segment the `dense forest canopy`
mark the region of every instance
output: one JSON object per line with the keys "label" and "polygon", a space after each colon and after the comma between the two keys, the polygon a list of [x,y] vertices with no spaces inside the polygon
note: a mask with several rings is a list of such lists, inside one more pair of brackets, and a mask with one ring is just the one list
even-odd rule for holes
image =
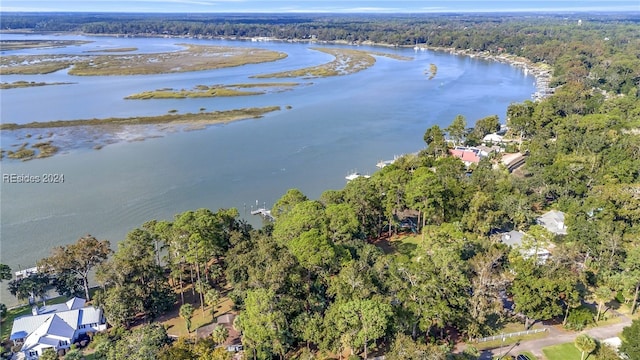
{"label": "dense forest canopy", "polygon": [[[234,209],[186,211],[170,221],[151,221],[132,231],[108,259],[95,262],[101,289],[95,297],[112,325],[127,328],[144,316],[149,321],[182,304],[181,313],[188,322],[194,310],[184,305],[186,293],[194,293],[194,305],[203,309],[224,294],[240,313],[233,325],[240,331],[249,358],[336,358],[344,352],[367,357],[373,348],[386,349],[388,359],[424,358],[445,359],[453,348],[452,333],[470,339],[496,333],[505,323],[522,317],[526,327],[536,320],[558,319],[571,329],[582,329],[587,323],[600,321],[612,299],[635,311],[638,305],[640,276],[640,25],[631,16],[534,16],[454,15],[449,16],[369,15],[143,15],[85,14],[81,15],[3,14],[3,28],[114,34],[232,37],[268,36],[283,39],[306,39],[410,45],[414,44],[518,55],[553,66],[556,93],[542,100],[512,104],[507,111],[511,151],[527,154],[525,165],[513,174],[491,156],[468,169],[458,158],[448,156],[445,134],[459,143],[473,143],[496,127],[496,118],[470,119],[470,132],[463,117],[456,117],[448,128],[425,128],[426,149],[417,155],[403,157],[368,178],[356,178],[340,190],[328,190],[315,200],[292,188],[272,208],[276,221],[253,230]],[[135,331],[117,330],[97,338],[97,358],[120,359],[124,348],[137,352],[134,338],[144,331],[153,333],[150,358],[182,359],[214,358],[214,343],[179,341],[170,346],[161,327]],[[61,293],[84,293],[87,285],[69,269],[63,269],[51,279]],[[565,213],[566,234],[552,234],[535,220],[551,208]],[[509,248],[496,234],[516,229],[526,234],[521,248]],[[382,247],[380,242],[399,234],[411,235],[412,242]],[[551,247],[551,257],[542,262],[524,250]],[[33,280],[25,290],[15,281],[10,283],[16,294],[29,295]],[[513,309],[504,308],[505,296],[513,300]],[[465,359],[476,358],[472,352],[455,356]],[[598,304],[593,315],[584,304]],[[56,253],[42,263],[53,263]]]}

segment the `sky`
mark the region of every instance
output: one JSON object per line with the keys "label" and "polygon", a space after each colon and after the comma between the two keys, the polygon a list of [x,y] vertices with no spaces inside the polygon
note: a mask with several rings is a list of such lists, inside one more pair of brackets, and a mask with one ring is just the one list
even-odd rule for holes
{"label": "sky", "polygon": [[622,12],[640,12],[640,0],[498,0],[488,1],[478,0],[327,0],[192,0],[14,0],[0,0],[0,12],[18,11],[31,12],[109,12],[214,13],[236,12],[255,13],[435,13],[458,12],[605,12],[611,11]]}

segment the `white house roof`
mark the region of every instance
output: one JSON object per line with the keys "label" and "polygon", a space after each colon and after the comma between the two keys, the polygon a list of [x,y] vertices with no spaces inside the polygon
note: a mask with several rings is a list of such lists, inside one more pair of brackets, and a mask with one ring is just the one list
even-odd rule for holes
{"label": "white house roof", "polygon": [[56,313],[55,315],[64,321],[71,327],[75,329],[77,328],[81,314],[84,310],[82,309],[75,309],[77,310],[63,311],[65,312]]}
{"label": "white house roof", "polygon": [[37,344],[42,345],[48,345],[54,347],[58,345],[60,340],[58,339],[56,339],[46,336],[42,337],[41,337],[37,343]]}
{"label": "white house roof", "polygon": [[37,310],[38,314],[52,313],[56,313],[64,311],[79,309],[83,308],[87,300],[80,298],[75,297],[64,303],[44,306],[38,309]]}
{"label": "white house roof", "polygon": [[502,142],[503,138],[503,136],[501,136],[495,133],[491,133],[493,134],[488,134],[483,138],[483,142]]}
{"label": "white house roof", "polygon": [[80,310],[79,314],[79,318],[76,323],[79,325],[85,325],[97,323],[101,323],[102,313],[100,309],[92,307],[88,307]]}
{"label": "white house roof", "polygon": [[46,321],[39,326],[35,331],[28,335],[22,347],[22,351],[27,350],[41,344],[57,346],[60,340],[65,340],[70,342],[73,338],[75,332],[75,328],[70,326],[70,325],[56,314],[53,314],[48,317]]}
{"label": "white house roof", "polygon": [[29,334],[32,333],[46,321],[52,314],[43,314],[34,316],[28,315],[17,318],[14,320],[10,339],[13,340],[17,339],[24,338]]}
{"label": "white house roof", "polygon": [[514,231],[516,230],[505,233],[504,232],[501,236],[501,241],[507,245],[510,246],[522,246],[522,241],[525,235],[523,232],[518,231]]}
{"label": "white house roof", "polygon": [[84,307],[86,302],[86,300],[81,298],[75,297],[66,302],[67,307],[69,310],[80,309]]}
{"label": "white house roof", "polygon": [[552,233],[559,235],[567,235],[567,230],[564,222],[565,218],[565,215],[562,211],[552,210],[540,216],[537,220],[537,223],[545,228]]}
{"label": "white house roof", "polygon": [[616,349],[618,349],[621,345],[622,342],[620,337],[613,337],[603,340],[602,339],[602,343],[606,344]]}

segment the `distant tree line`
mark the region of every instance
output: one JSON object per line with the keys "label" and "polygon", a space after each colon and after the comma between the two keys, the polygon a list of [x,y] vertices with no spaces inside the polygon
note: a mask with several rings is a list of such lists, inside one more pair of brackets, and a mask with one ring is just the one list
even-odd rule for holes
{"label": "distant tree line", "polygon": [[595,15],[589,14],[553,15],[463,14],[369,15],[359,14],[268,14],[99,14],[47,14],[3,13],[2,29],[40,31],[71,31],[92,34],[119,34],[133,36],[176,36],[230,38],[270,37],[285,40],[345,41],[352,43],[368,42],[398,46],[413,46],[416,42],[428,46],[511,54],[525,57],[534,62],[543,62],[554,66],[554,85],[576,82],[617,94],[637,91],[640,80],[640,60],[637,56],[640,51],[640,30],[637,17],[624,14]]}

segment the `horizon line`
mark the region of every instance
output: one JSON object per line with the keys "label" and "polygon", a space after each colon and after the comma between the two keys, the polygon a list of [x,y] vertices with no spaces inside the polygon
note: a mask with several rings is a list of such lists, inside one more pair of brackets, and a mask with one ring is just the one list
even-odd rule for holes
{"label": "horizon line", "polygon": [[557,9],[547,8],[545,9],[490,9],[456,10],[447,9],[437,10],[427,10],[399,11],[395,10],[383,11],[374,11],[326,10],[283,10],[279,11],[257,10],[215,11],[136,11],[100,10],[91,11],[85,10],[26,10],[4,9],[0,11],[0,15],[10,13],[49,13],[53,14],[72,13],[88,13],[131,14],[290,14],[294,15],[303,14],[375,14],[382,15],[405,14],[457,14],[461,13],[472,14],[513,13],[527,13],[532,14],[547,13],[606,13],[610,14],[619,13],[631,14],[636,13],[640,13],[640,9],[568,9]]}

